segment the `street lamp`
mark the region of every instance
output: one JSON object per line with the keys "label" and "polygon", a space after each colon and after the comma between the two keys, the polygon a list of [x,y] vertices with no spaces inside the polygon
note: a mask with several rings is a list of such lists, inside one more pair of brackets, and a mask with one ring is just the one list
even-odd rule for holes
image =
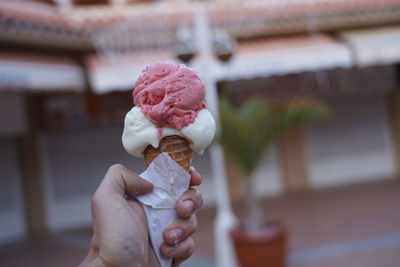
{"label": "street lamp", "polygon": [[192,34],[188,26],[183,26],[177,29],[177,42],[173,45],[173,49],[176,57],[181,61],[186,64],[188,64],[196,55],[196,47],[192,39]]}
{"label": "street lamp", "polygon": [[227,32],[218,30],[215,34],[213,42],[213,50],[214,54],[221,62],[225,63],[229,62],[232,57],[234,54],[235,46],[235,42],[234,40]]}

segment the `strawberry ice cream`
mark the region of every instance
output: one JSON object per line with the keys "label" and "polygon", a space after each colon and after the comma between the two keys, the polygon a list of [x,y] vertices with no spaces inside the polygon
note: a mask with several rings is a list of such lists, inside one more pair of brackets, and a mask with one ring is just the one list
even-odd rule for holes
{"label": "strawberry ice cream", "polygon": [[205,95],[205,88],[204,83],[200,77],[191,69],[183,65],[177,65],[170,63],[156,63],[146,68],[138,79],[135,85],[135,89],[133,92],[134,104],[139,107],[143,112],[156,126],[160,127],[171,126],[178,130],[194,122],[198,112],[206,106],[203,103]]}

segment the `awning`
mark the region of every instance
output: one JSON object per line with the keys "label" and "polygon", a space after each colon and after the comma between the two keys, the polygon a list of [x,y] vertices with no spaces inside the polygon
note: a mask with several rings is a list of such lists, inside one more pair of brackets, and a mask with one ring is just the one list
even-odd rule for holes
{"label": "awning", "polygon": [[[217,62],[210,62],[209,70],[215,73],[217,80],[229,80],[250,79],[260,77],[267,77],[273,75],[281,75],[338,68],[348,68],[352,66],[350,50],[343,44],[339,43],[324,35],[313,37],[301,35],[301,36],[277,38],[261,40],[247,41],[239,44],[231,62],[224,64]],[[120,56],[115,55],[110,57],[106,54],[93,56],[88,58],[88,62],[91,84],[94,90],[98,93],[106,93],[115,90],[125,90],[133,88],[133,84],[144,68],[148,65],[158,61],[175,61],[172,52],[167,50],[156,50],[149,52],[143,52]]]}
{"label": "awning", "polygon": [[353,54],[354,60],[357,65],[363,67],[363,66],[387,64],[392,64],[400,62],[400,27],[387,27],[371,30],[362,30],[344,31],[339,34],[349,45]]}
{"label": "awning", "polygon": [[95,92],[101,94],[110,92],[116,90],[124,91],[132,89],[136,80],[146,66],[161,61],[167,61],[171,62],[175,61],[171,52],[164,50],[157,51],[132,53],[127,55],[95,55],[88,58],[87,60],[89,71],[90,82],[92,87]]}
{"label": "awning", "polygon": [[239,44],[237,50],[230,63],[226,65],[220,65],[218,73],[218,79],[228,81],[242,79],[250,79],[260,77],[266,77],[274,75],[282,75],[294,73],[309,72],[338,68],[348,68],[352,66],[352,62],[350,50],[345,45],[334,40],[325,35],[318,35],[314,37],[309,35],[296,36],[247,41]]}
{"label": "awning", "polygon": [[69,58],[53,57],[49,57],[37,55],[19,54],[10,54],[0,53],[0,90],[21,90],[44,91],[64,90],[73,91],[82,91],[85,87],[85,82],[83,69]]}

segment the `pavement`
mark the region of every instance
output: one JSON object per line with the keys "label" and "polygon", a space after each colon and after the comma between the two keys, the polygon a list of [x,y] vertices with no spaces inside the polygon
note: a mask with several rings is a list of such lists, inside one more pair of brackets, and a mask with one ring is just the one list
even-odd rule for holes
{"label": "pavement", "polygon": [[[262,200],[262,205],[267,219],[283,221],[289,229],[288,260],[288,267],[400,267],[400,178],[393,178],[374,182],[288,194]],[[9,267],[58,267],[77,266],[86,254],[89,244],[91,233],[91,229],[85,228],[54,234],[31,238],[0,247],[0,266]],[[196,242],[196,250],[193,257],[180,266],[187,267],[215,267],[213,229],[213,223],[216,213],[214,208],[201,209],[197,214],[199,223],[198,231],[193,235]],[[234,203],[235,214],[241,219],[245,217],[245,207],[240,203]]]}

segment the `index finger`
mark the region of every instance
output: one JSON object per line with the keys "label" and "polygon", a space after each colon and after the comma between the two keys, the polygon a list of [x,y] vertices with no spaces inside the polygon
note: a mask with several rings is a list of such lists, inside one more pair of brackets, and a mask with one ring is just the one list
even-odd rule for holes
{"label": "index finger", "polygon": [[120,195],[135,196],[146,193],[151,192],[154,186],[149,182],[141,178],[135,173],[131,171],[124,166],[120,164],[115,164],[109,168],[105,176],[98,189],[99,192],[108,193],[119,193]]}

